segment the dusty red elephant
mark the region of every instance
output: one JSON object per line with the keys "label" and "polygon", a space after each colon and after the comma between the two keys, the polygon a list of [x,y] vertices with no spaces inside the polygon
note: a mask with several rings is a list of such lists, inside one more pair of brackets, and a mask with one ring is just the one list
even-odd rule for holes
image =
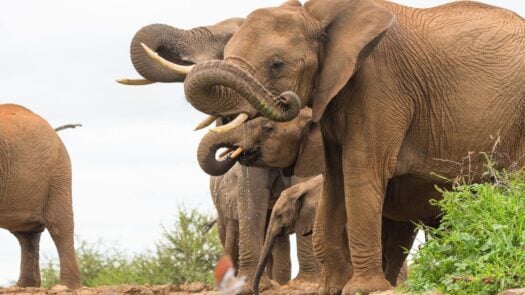
{"label": "dusty red elephant", "polygon": [[80,287],[80,277],[74,249],[74,228],[71,189],[71,169],[70,158],[61,140],[52,127],[43,119],[26,108],[12,104],[0,104],[0,227],[8,230],[15,235],[19,242],[22,250],[20,275],[17,285],[24,287],[40,287],[39,252],[39,242],[42,231],[47,229],[56,245],[59,254],[61,283],[73,289]]}

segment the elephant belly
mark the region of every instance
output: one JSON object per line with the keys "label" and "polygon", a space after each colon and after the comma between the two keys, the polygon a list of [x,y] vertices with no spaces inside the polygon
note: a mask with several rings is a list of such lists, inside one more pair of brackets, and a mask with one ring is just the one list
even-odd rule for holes
{"label": "elephant belly", "polygon": [[12,232],[16,232],[20,231],[24,232],[33,231],[42,231],[44,228],[44,222],[42,212],[32,210],[14,211],[7,211],[0,207],[0,227],[8,230]]}
{"label": "elephant belly", "polygon": [[388,183],[387,190],[383,207],[383,216],[389,219],[402,222],[421,222],[428,225],[433,225],[437,223],[441,211],[437,207],[430,204],[430,199],[440,199],[441,197],[434,187],[436,183],[427,179],[408,174],[391,179]]}

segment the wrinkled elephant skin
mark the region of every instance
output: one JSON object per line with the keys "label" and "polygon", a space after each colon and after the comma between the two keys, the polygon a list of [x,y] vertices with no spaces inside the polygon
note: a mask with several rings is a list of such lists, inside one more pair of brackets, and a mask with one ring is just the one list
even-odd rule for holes
{"label": "wrinkled elephant skin", "polygon": [[60,275],[62,284],[66,285],[70,288],[75,289],[80,287],[80,277],[74,249],[74,228],[71,193],[71,166],[68,154],[62,142],[54,130],[45,120],[23,107],[11,104],[0,104],[0,227],[9,230],[19,241],[22,250],[20,275],[17,285],[23,287],[39,287],[41,283],[39,265],[39,243],[41,233],[44,229],[48,230],[57,248],[60,261]]}

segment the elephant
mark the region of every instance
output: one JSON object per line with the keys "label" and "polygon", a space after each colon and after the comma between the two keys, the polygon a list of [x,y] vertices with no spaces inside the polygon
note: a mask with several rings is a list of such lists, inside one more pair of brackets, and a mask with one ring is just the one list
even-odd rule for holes
{"label": "elephant", "polygon": [[[318,124],[324,147],[324,182],[313,231],[314,252],[321,266],[319,294],[337,293],[356,294],[390,289],[392,285],[383,272],[382,230],[386,226],[406,233],[403,227],[412,220],[434,222],[438,216],[428,216],[437,211],[429,209],[427,194],[419,195],[408,203],[406,198],[389,200],[387,184],[393,183],[392,189],[415,183],[427,188],[442,184],[467,170],[473,181],[483,181],[484,153],[490,154],[498,169],[525,165],[525,55],[525,20],[509,10],[471,1],[456,2],[426,9],[412,8],[381,0],[309,0],[304,5],[295,0],[290,0],[278,7],[258,9],[239,22],[232,33],[215,35],[211,38],[215,45],[223,44],[221,59],[196,62],[192,65],[178,66],[175,52],[164,52],[166,47],[143,44],[144,52],[174,77],[184,76],[185,97],[196,110],[232,123],[225,125],[231,129],[262,116],[273,121],[289,121],[296,117],[303,106],[312,106],[312,122]],[[220,164],[231,167],[239,158],[229,156]],[[349,247],[351,254],[351,263],[342,256],[341,247]],[[233,147],[248,157],[251,153],[242,147]],[[348,241],[341,238],[346,230]]]}
{"label": "elephant", "polygon": [[41,282],[39,264],[39,243],[41,234],[44,229],[48,230],[57,248],[60,262],[60,273],[61,283],[72,289],[80,288],[80,276],[74,248],[74,225],[72,204],[71,167],[70,159],[65,147],[53,128],[42,118],[24,107],[13,104],[0,104],[0,227],[9,230],[19,241],[21,248],[21,270],[17,285],[21,287],[39,287]]}
{"label": "elephant", "polygon": [[[208,165],[214,166],[216,149],[223,146],[243,146],[250,157],[240,156],[239,162],[245,165],[261,167],[278,167],[306,178],[292,177],[294,185],[284,190],[279,197],[271,215],[267,231],[259,266],[266,264],[262,260],[269,253],[272,237],[279,237],[284,229],[293,232],[295,224],[295,220],[301,212],[306,212],[304,219],[311,218],[312,225],[315,210],[320,192],[319,184],[323,181],[323,177],[319,175],[312,178],[307,178],[322,172],[323,162],[318,155],[323,153],[322,139],[319,134],[313,137],[311,129],[317,126],[311,122],[312,114],[311,109],[307,107],[302,109],[300,115],[288,122],[274,122],[265,118],[257,118],[246,123],[244,128],[236,128],[219,134],[209,133],[204,136],[198,148],[199,162],[204,171],[209,170]],[[394,285],[406,276],[406,267],[402,265],[407,255],[401,250],[411,247],[415,228],[412,223],[400,225],[389,219],[385,219],[383,234],[383,249],[384,269],[390,282]],[[392,180],[389,184],[385,203],[402,203],[416,197],[420,194],[438,198],[439,196],[432,186],[420,181],[406,181]],[[312,251],[311,247],[305,246],[311,244],[310,237],[304,237],[299,233],[298,241],[303,257],[299,256],[300,268],[307,270],[305,281],[310,281],[315,268],[310,265],[301,266],[301,261],[309,261],[308,253]],[[439,210],[423,202],[421,206],[429,206],[424,210],[428,216],[418,216],[428,224],[437,225],[438,221],[432,218],[439,215]],[[307,206],[307,211],[300,211],[302,201],[308,199],[316,206]],[[273,218],[277,214],[286,215],[277,223]],[[390,224],[394,224],[405,231],[401,232],[395,228],[391,228]],[[310,230],[299,230],[307,234]],[[254,290],[257,290],[257,285],[254,281]],[[282,213],[287,210],[287,214]]]}
{"label": "elephant", "polygon": [[[287,189],[282,192],[273,208],[268,226],[262,253],[259,261],[253,288],[257,294],[259,280],[266,264],[274,244],[279,237],[293,233],[302,236],[307,236],[309,239],[298,239],[298,247],[304,251],[298,251],[299,269],[299,273],[294,280],[301,282],[316,283],[319,269],[317,263],[308,256],[302,255],[299,253],[312,253],[312,243],[310,235],[312,233],[318,202],[320,198],[322,185],[324,181],[322,174],[303,181]],[[407,265],[405,261],[396,279],[396,284],[406,281],[407,276]]]}
{"label": "elephant", "polygon": [[[258,253],[251,250],[256,245],[261,246],[264,240],[264,235],[267,223],[267,214],[272,208],[276,198],[280,195],[282,190],[289,185],[289,177],[283,177],[278,169],[249,167],[249,168],[236,165],[225,174],[220,176],[211,176],[210,181],[210,190],[217,212],[217,222],[219,237],[224,249],[224,253],[232,258],[233,267],[238,270],[241,265],[240,273],[246,275],[255,273],[256,264],[259,259]],[[291,272],[290,247],[289,238],[282,236],[276,242],[276,248],[271,252],[272,262],[268,269],[269,277],[280,284],[284,284],[290,280]],[[246,240],[240,240],[239,236],[241,231],[248,232]],[[270,281],[265,276],[263,289],[270,286]],[[242,215],[246,216],[242,219],[238,218]],[[248,200],[248,202],[241,201]]]}
{"label": "elephant", "polygon": [[319,269],[317,264],[313,258],[313,253],[311,237],[317,204],[321,191],[323,179],[321,174],[292,186],[281,193],[273,208],[265,237],[265,239],[254,282],[253,290],[257,292],[259,281],[269,257],[272,252],[272,249],[277,240],[292,233],[296,233],[297,239],[299,269],[299,273],[292,282],[305,282],[316,283]]}

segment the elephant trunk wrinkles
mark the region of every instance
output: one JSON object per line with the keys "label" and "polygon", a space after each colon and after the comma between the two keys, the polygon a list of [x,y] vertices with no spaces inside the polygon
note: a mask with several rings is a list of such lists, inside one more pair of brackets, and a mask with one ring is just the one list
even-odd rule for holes
{"label": "elephant trunk wrinkles", "polygon": [[214,115],[227,112],[231,112],[232,109],[240,111],[238,106],[246,103],[238,96],[242,97],[263,116],[275,121],[290,121],[298,115],[301,107],[301,102],[298,96],[291,91],[287,91],[277,96],[273,96],[272,93],[249,73],[241,68],[231,63],[224,61],[207,61],[196,65],[193,69],[187,76],[185,82],[185,93],[188,100],[195,108],[203,112]]}
{"label": "elephant trunk wrinkles", "polygon": [[197,153],[198,162],[202,170],[208,174],[214,176],[224,175],[236,162],[238,160],[233,159],[228,156],[221,160],[216,160],[216,153],[219,148],[226,147],[233,147],[231,137],[238,132],[238,128],[225,134],[207,133],[202,139],[199,145]]}
{"label": "elephant trunk wrinkles", "polygon": [[148,56],[140,44],[143,43],[163,57],[168,60],[176,63],[183,64],[181,56],[184,44],[192,44],[192,31],[181,30],[164,24],[153,24],[144,27],[137,32],[132,40],[130,48],[130,53],[132,62],[138,73],[148,80],[159,82],[179,82],[184,81],[184,76],[175,73],[157,63]]}
{"label": "elephant trunk wrinkles", "polygon": [[255,294],[258,294],[258,290],[261,277],[264,271],[270,255],[273,247],[278,235],[279,234],[275,232],[270,230],[269,235],[266,236],[264,245],[263,246],[253,281],[253,289]]}

